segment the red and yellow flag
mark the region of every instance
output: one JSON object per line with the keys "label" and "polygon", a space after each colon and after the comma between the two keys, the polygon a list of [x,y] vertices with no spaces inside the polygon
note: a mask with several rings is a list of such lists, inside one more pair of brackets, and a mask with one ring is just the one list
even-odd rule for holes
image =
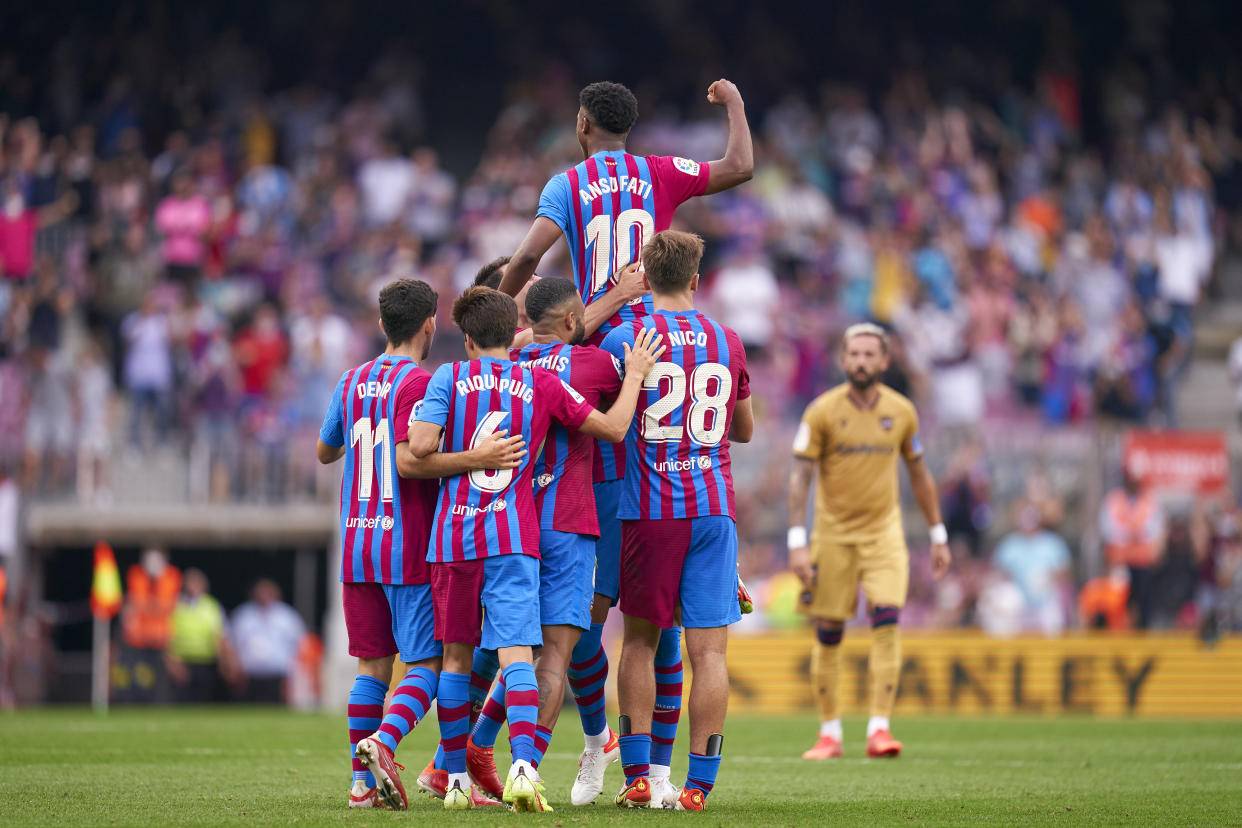
{"label": "red and yellow flag", "polygon": [[113,551],[106,542],[98,541],[94,551],[94,570],[90,601],[91,611],[99,619],[112,619],[119,611],[122,604],[122,593],[121,582]]}

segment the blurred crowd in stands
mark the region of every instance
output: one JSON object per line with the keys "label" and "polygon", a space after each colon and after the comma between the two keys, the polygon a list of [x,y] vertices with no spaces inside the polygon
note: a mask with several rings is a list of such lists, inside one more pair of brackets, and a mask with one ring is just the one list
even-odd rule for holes
{"label": "blurred crowd in stands", "polygon": [[[1111,616],[1091,603],[1079,614],[1074,589],[1107,569],[1076,564],[1082,532],[1108,535],[1077,503],[1088,468],[1072,476],[1028,460],[1018,481],[991,488],[998,464],[981,437],[989,426],[1038,434],[1110,423],[1177,426],[1176,390],[1189,365],[1196,312],[1224,254],[1242,244],[1242,152],[1234,89],[1211,77],[1173,96],[1136,63],[1122,62],[1099,75],[1089,100],[1071,63],[1052,53],[1030,82],[932,90],[924,71],[898,69],[864,89],[845,77],[756,99],[739,76],[756,140],[756,175],[749,185],[684,205],[677,224],[707,238],[703,305],[741,335],[748,349],[762,452],[738,451],[742,532],[751,576],[761,579],[782,568],[784,447],[804,405],[836,380],[836,335],[848,323],[866,317],[893,329],[895,363],[886,380],[918,403],[929,443],[940,443],[941,488],[962,566],[938,594],[918,575],[911,596],[929,624],[1007,623],[1050,631]],[[379,285],[405,275],[426,280],[440,292],[441,334],[431,361],[455,358],[461,348],[446,315],[452,298],[487,260],[513,252],[529,226],[543,182],[580,158],[573,131],[577,88],[589,80],[552,61],[513,77],[498,111],[476,113],[486,137],[476,166],[451,172],[439,159],[455,139],[425,118],[428,67],[403,50],[382,50],[349,94],[310,83],[265,84],[264,54],[233,31],[206,40],[192,59],[165,55],[169,76],[139,62],[153,59],[142,36],[99,41],[111,73],[84,94],[76,34],[56,45],[37,94],[15,58],[0,55],[0,170],[0,482],[16,478],[26,498],[71,493],[88,504],[125,497],[116,462],[168,452],[193,459],[206,500],[336,497],[312,466],[314,435],[339,372],[381,348],[374,301]],[[1232,595],[1236,627],[1242,575],[1236,514],[1226,508],[1161,522],[1157,553],[1149,562],[1142,624],[1191,625],[1202,622],[1212,595]],[[702,101],[663,99],[651,82],[636,86],[641,112],[629,149],[709,160],[722,153],[726,123]],[[567,275],[567,259],[561,246],[541,264],[541,275]],[[1084,137],[1084,106],[1099,107],[1094,140]],[[1137,580],[1119,558],[1111,583]],[[966,67],[986,77],[994,65]]]}

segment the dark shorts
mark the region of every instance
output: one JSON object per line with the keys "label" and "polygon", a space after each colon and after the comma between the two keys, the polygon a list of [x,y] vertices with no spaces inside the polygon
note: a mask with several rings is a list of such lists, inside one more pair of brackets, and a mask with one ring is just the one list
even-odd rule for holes
{"label": "dark shorts", "polygon": [[431,563],[431,576],[435,621],[435,636],[440,642],[466,644],[491,650],[513,646],[540,646],[542,642],[539,600],[539,559],[523,554],[509,554],[467,561]]}
{"label": "dark shorts", "polygon": [[726,626],[740,620],[741,614],[737,598],[737,537],[735,522],[727,516],[709,516],[689,519],[627,520],[623,522],[621,556],[620,609],[624,615],[646,619],[664,630],[676,625],[676,609],[681,608],[681,626],[693,628],[708,628]]}
{"label": "dark shorts", "polygon": [[409,664],[440,656],[442,649],[434,633],[434,618],[430,585],[386,585],[371,583],[343,583],[342,600],[351,657],[372,659],[399,654],[402,661]]}

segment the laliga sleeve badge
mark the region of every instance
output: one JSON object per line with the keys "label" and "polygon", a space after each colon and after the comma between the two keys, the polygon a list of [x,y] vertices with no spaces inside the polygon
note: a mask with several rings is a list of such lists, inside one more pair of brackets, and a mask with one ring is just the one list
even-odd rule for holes
{"label": "laliga sleeve badge", "polygon": [[700,164],[693,160],[681,157],[675,157],[673,161],[675,168],[684,173],[693,176],[699,175],[700,169]]}

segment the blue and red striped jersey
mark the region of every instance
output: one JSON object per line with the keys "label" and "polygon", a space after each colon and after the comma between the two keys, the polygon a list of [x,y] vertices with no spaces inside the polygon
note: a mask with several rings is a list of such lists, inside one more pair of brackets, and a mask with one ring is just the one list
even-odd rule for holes
{"label": "blue and red striped jersey", "polygon": [[660,311],[614,330],[601,347],[615,356],[623,354],[623,342],[633,346],[637,332],[650,327],[662,335],[666,351],[644,381],[633,424],[626,438],[628,468],[617,516],[623,519],[667,519],[722,515],[734,516],[734,497],[728,435],[735,403],[750,396],[749,380],[744,349],[737,334],[697,311]]}
{"label": "blue and red striped jersey", "polygon": [[[643,245],[653,235],[670,227],[676,208],[691,197],[703,194],[709,184],[709,164],[672,156],[635,156],[623,151],[604,151],[549,179],[541,194],[537,215],[553,220],[563,231],[569,248],[574,279],[584,303],[589,305],[608,291],[612,275],[639,258]],[[613,480],[624,476],[625,446],[599,445],[594,480]],[[612,329],[652,312],[650,294],[621,309],[586,341],[597,346]]]}
{"label": "blue and red striped jersey", "polygon": [[414,413],[414,419],[443,427],[443,452],[466,452],[480,438],[499,430],[523,437],[529,450],[517,469],[477,470],[441,481],[426,560],[433,562],[470,560],[506,554],[539,555],[539,521],[534,502],[532,480],[537,448],[544,442],[553,420],[574,429],[581,425],[593,410],[584,398],[549,372],[491,356],[441,366],[431,378],[422,403]]}
{"label": "blue and red striped jersey", "polygon": [[401,585],[430,583],[426,552],[439,481],[400,479],[396,469],[395,445],[406,440],[411,412],[424,393],[431,375],[407,357],[382,355],[343,374],[334,391],[319,435],[324,444],[346,448],[340,502],[341,535],[343,543],[341,579],[346,582],[368,582]]}
{"label": "blue and red striped jersey", "polygon": [[[555,423],[548,432],[534,470],[535,501],[540,517],[541,529],[598,536],[599,528],[592,484],[592,473],[594,437]],[[623,367],[617,359],[597,348],[557,343],[541,344],[533,343],[511,352],[511,359],[520,364],[551,371],[585,398],[591,406],[598,408],[601,400],[613,400],[621,387]]]}

